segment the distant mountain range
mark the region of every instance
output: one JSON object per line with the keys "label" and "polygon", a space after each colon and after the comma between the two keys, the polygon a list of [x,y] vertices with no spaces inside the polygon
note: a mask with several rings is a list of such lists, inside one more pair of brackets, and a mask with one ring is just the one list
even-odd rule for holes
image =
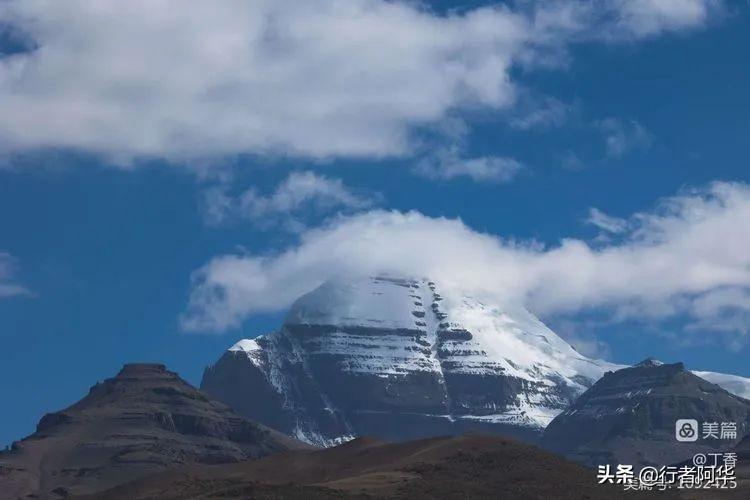
{"label": "distant mountain range", "polygon": [[[360,280],[328,282],[297,300],[279,331],[238,342],[204,373],[200,388],[249,417],[310,443],[328,445],[365,435],[394,440],[476,431],[515,436],[536,443],[549,422],[605,374],[625,367],[583,356],[522,307],[515,305],[494,306],[469,295],[447,293],[427,279],[373,277]],[[700,371],[701,376],[739,394],[750,395],[750,380],[735,376]]]}
{"label": "distant mountain range", "polygon": [[194,498],[254,499],[258,500],[368,498],[420,499],[447,498],[554,498],[561,499],[596,498],[645,498],[645,495],[626,495],[619,485],[598,485],[594,472],[541,449],[508,438],[478,434],[389,443],[370,438],[358,438],[333,448],[317,449],[238,416],[227,407],[208,398],[159,364],[128,364],[115,377],[93,386],[89,394],[70,408],[43,416],[36,432],[0,454],[0,498],[17,499],[164,500]]}
{"label": "distant mountain range", "polygon": [[[623,495],[621,485],[599,486],[592,472],[567,460],[585,464],[668,465],[687,460],[694,454],[735,450],[739,458],[737,499],[750,492],[750,401],[740,396],[750,393],[750,380],[731,375],[688,371],[681,363],[664,364],[651,358],[630,368],[583,356],[521,306],[492,306],[470,295],[444,293],[431,280],[376,277],[361,280],[328,282],[296,301],[279,331],[237,343],[204,372],[200,392],[160,364],[126,364],[116,376],[94,385],[83,399],[64,410],[43,416],[34,433],[0,454],[0,497],[5,498],[227,498],[442,498],[504,496],[511,498],[617,498]],[[674,432],[676,419],[737,423],[735,438],[677,442]]]}

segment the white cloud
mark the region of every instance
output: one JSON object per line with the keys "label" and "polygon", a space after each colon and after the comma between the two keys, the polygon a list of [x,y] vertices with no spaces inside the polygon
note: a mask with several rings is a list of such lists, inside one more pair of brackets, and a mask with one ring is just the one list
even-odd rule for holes
{"label": "white cloud", "polygon": [[520,44],[524,44],[526,20],[502,7],[478,9],[462,15],[439,16],[409,3],[374,0],[314,0],[303,2],[280,0],[193,2],[164,0],[100,1],[10,1],[0,5],[0,20],[22,27],[40,48],[36,51],[3,59],[0,68],[0,143],[9,149],[70,147],[119,156],[184,158],[244,153],[278,153],[320,158],[335,156],[375,156],[402,154],[410,148],[412,129],[441,120],[449,110],[467,103],[501,109],[513,101],[513,86],[506,75]]}
{"label": "white cloud", "polygon": [[[541,314],[564,314],[598,307],[613,308],[619,315],[650,320],[681,313],[701,318],[714,309],[702,304],[718,290],[728,288],[747,291],[750,286],[750,232],[750,186],[743,184],[716,183],[700,191],[684,193],[662,201],[654,211],[635,214],[629,221],[631,228],[622,242],[594,248],[582,240],[568,239],[546,249],[533,242],[514,242],[472,230],[459,220],[433,218],[414,212],[407,213],[376,211],[337,219],[324,227],[303,233],[297,246],[274,255],[228,255],[217,257],[195,273],[193,290],[183,324],[189,330],[221,330],[238,326],[251,313],[287,308],[294,299],[333,275],[357,275],[384,272],[433,277],[444,289],[469,291],[495,302],[520,301]],[[746,311],[744,299],[730,301],[734,307]]]}
{"label": "white cloud", "polygon": [[534,18],[535,39],[542,40],[562,38],[584,40],[630,41],[657,36],[668,32],[700,28],[723,13],[725,3],[721,0],[549,0],[544,2],[526,2],[531,8]]}
{"label": "white cloud", "polygon": [[571,151],[566,151],[560,158],[562,168],[572,171],[578,171],[582,170],[587,167],[584,162],[575,152]]}
{"label": "white cloud", "polygon": [[30,295],[29,290],[16,282],[15,277],[17,264],[15,259],[8,253],[0,251],[0,299],[18,296],[26,296]]}
{"label": "white cloud", "polygon": [[709,20],[710,14],[721,11],[722,3],[718,0],[618,0],[619,19],[616,24],[631,32],[634,37],[643,37],[661,33],[667,31],[692,28],[703,25]]}
{"label": "white cloud", "polygon": [[478,182],[489,182],[502,183],[511,181],[524,167],[521,163],[512,158],[497,156],[489,156],[465,158],[460,155],[460,148],[453,148],[442,149],[431,155],[420,160],[414,168],[414,172],[425,177],[433,179],[448,180],[460,177],[466,177]]}
{"label": "white cloud", "polygon": [[628,224],[627,220],[610,216],[598,209],[593,207],[589,209],[589,214],[585,222],[609,233],[618,234],[625,232],[628,228]]}
{"label": "white cloud", "polygon": [[640,123],[634,120],[626,121],[616,118],[611,117],[598,121],[595,125],[600,129],[604,136],[607,156],[614,158],[622,156],[628,152],[637,149],[642,149],[647,147],[652,143],[653,139],[652,134],[645,129]]}
{"label": "white cloud", "polygon": [[126,165],[133,159],[199,160],[238,154],[279,154],[318,158],[399,155],[413,153],[415,131],[437,125],[453,112],[469,107],[490,110],[506,109],[513,104],[516,88],[509,73],[514,64],[543,64],[548,52],[564,50],[568,43],[581,39],[633,39],[705,25],[717,2],[710,0],[660,0],[632,2],[623,0],[524,2],[517,12],[501,5],[441,16],[416,2],[373,0],[257,0],[253,1],[117,0],[8,0],[0,3],[0,22],[23,34],[33,50],[0,58],[0,151],[11,153],[45,149],[73,149],[101,154]]}
{"label": "white cloud", "polygon": [[627,121],[616,118],[606,118],[595,123],[604,136],[604,143],[607,154],[610,158],[617,158],[632,150],[647,148],[653,141],[653,137],[649,131],[644,128],[641,124],[634,120]]}
{"label": "white cloud", "polygon": [[295,231],[305,227],[300,218],[303,214],[320,216],[337,211],[351,211],[363,209],[372,206],[376,200],[372,197],[357,193],[345,185],[340,179],[332,178],[307,171],[305,172],[293,172],[268,195],[262,195],[254,188],[250,188],[236,197],[232,197],[221,187],[210,189],[205,195],[204,212],[208,223],[217,224],[228,218],[244,218],[261,227],[273,226],[278,229],[279,225]]}
{"label": "white cloud", "polygon": [[[549,96],[544,97],[527,98],[526,109],[520,109],[518,113],[510,118],[509,124],[513,128],[519,130],[529,130],[534,128],[555,127],[562,126],[571,110],[571,106]],[[516,107],[523,108],[523,106]]]}
{"label": "white cloud", "polygon": [[746,335],[750,332],[750,289],[734,286],[713,290],[695,298],[691,305],[692,316],[694,321],[689,327],[694,330],[712,329],[732,333],[739,332]]}

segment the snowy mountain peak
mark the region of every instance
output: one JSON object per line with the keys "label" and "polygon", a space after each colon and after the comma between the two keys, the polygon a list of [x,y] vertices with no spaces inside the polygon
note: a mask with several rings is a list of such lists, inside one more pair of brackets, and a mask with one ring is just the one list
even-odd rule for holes
{"label": "snowy mountain peak", "polygon": [[286,325],[320,325],[359,326],[396,329],[401,328],[412,329],[420,326],[418,315],[424,312],[423,298],[419,291],[422,285],[428,284],[425,280],[421,280],[381,277],[371,277],[354,281],[329,281],[299,298],[293,305],[286,319]]}
{"label": "snowy mountain peak", "polygon": [[[327,282],[296,301],[286,320],[286,326],[312,325],[345,328],[371,328],[379,330],[408,330],[422,333],[425,341],[433,348],[424,354],[434,362],[425,359],[418,363],[420,355],[414,352],[399,362],[393,352],[409,346],[407,340],[394,334],[378,337],[381,349],[362,345],[366,342],[359,334],[356,342],[346,331],[335,331],[330,334],[330,348],[345,347],[352,353],[359,347],[367,349],[369,362],[349,366],[349,370],[375,372],[383,375],[399,373],[403,370],[434,370],[442,367],[458,372],[492,375],[501,372],[536,382],[542,373],[569,378],[570,383],[580,389],[586,388],[574,379],[579,376],[592,382],[602,375],[602,370],[618,368],[605,362],[585,358],[521,306],[495,307],[470,296],[438,290],[438,285],[428,279],[408,279],[388,277],[372,277],[363,280]],[[377,366],[377,357],[382,357],[383,365]],[[407,367],[403,363],[415,365]]]}
{"label": "snowy mountain peak", "polygon": [[[246,414],[309,441],[324,444],[350,436],[370,434],[387,439],[417,437],[431,429],[441,434],[478,430],[537,434],[551,419],[606,372],[620,367],[582,356],[523,307],[490,305],[475,297],[442,289],[430,279],[379,276],[355,280],[327,282],[296,300],[280,330],[271,334],[236,343],[216,365],[207,370],[201,387],[238,409],[247,408]],[[253,405],[245,404],[253,393],[266,393],[280,405],[273,417],[256,414]],[[234,389],[230,384],[232,379],[242,379]]]}
{"label": "snowy mountain peak", "polygon": [[[625,367],[581,355],[525,308],[515,305],[494,305],[467,294],[445,289],[429,279],[379,276],[355,280],[327,282],[296,300],[283,325],[277,332],[236,343],[216,364],[206,370],[201,387],[247,416],[315,444],[332,444],[354,436],[371,435],[388,441],[470,431],[497,432],[533,439],[556,416],[605,373]],[[657,366],[662,363],[650,358],[638,366]],[[739,388],[743,381],[737,377],[730,382]],[[264,405],[254,403],[263,397]]]}
{"label": "snowy mountain peak", "polygon": [[636,364],[635,367],[655,367],[663,365],[664,363],[652,357],[648,357],[639,363]]}
{"label": "snowy mountain peak", "polygon": [[247,353],[260,350],[261,348],[256,339],[242,339],[235,344],[229,348],[229,351],[241,351]]}

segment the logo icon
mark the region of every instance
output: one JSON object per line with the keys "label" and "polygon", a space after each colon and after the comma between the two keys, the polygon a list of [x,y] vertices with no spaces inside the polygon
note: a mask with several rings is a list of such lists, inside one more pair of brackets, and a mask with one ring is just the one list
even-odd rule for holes
{"label": "logo icon", "polygon": [[695,442],[698,438],[698,422],[694,419],[680,419],[676,421],[675,428],[675,436],[677,441],[682,442]]}

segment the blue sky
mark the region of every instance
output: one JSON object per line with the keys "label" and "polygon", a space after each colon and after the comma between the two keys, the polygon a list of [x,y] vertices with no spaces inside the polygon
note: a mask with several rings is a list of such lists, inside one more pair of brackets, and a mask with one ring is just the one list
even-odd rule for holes
{"label": "blue sky", "polygon": [[[330,275],[385,266],[401,272],[414,245],[427,249],[414,273],[435,273],[448,284],[460,281],[499,298],[521,300],[584,352],[628,364],[651,355],[695,368],[748,375],[747,132],[750,129],[750,14],[745,4],[692,1],[675,2],[682,10],[635,16],[618,2],[598,2],[595,12],[583,9],[584,3],[558,1],[556,11],[542,12],[533,1],[500,8],[487,3],[394,4],[401,10],[390,12],[377,0],[354,2],[359,12],[331,17],[331,2],[317,2],[313,18],[280,1],[271,10],[289,29],[272,30],[270,49],[254,61],[261,66],[242,65],[245,53],[215,34],[252,32],[252,23],[235,22],[220,9],[154,21],[154,30],[140,34],[138,23],[122,23],[121,32],[100,29],[103,19],[87,11],[86,1],[68,7],[78,15],[74,33],[83,44],[70,42],[72,20],[62,10],[12,2],[0,8],[0,390],[5,401],[0,444],[31,433],[37,419],[76,400],[127,361],[161,361],[197,385],[203,369],[239,338],[253,336],[279,326],[290,299]],[[306,54],[294,36],[310,27],[315,41],[328,35],[327,22],[372,31],[370,39],[330,40]],[[152,59],[124,38],[169,48]],[[339,68],[350,57],[368,64],[351,75]],[[346,245],[365,236],[374,238],[369,251]],[[159,22],[167,22],[175,37],[161,39]],[[248,18],[270,23],[270,13],[247,12]],[[372,41],[402,37],[392,48]],[[23,59],[45,48],[44,58]],[[314,67],[298,61],[319,57]]]}

